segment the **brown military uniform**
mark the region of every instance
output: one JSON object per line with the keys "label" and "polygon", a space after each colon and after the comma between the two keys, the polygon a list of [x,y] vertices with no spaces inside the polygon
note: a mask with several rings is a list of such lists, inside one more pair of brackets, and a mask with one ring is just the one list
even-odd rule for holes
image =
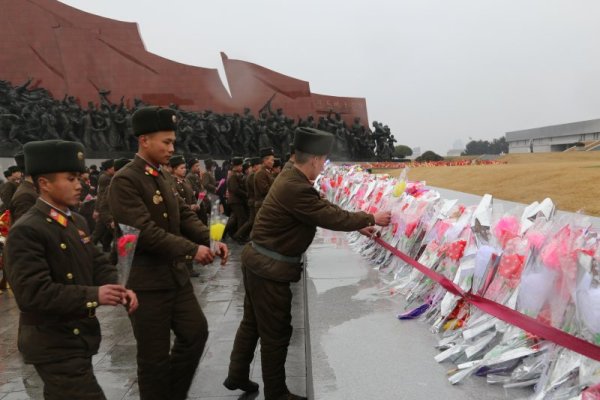
{"label": "brown military uniform", "polygon": [[227,187],[229,195],[227,202],[233,212],[233,217],[236,221],[231,225],[236,227],[236,230],[232,237],[239,239],[246,239],[249,235],[251,227],[248,217],[247,206],[248,198],[243,173],[234,173],[227,179]]}
{"label": "brown military uniform", "polygon": [[[194,198],[198,201],[198,196],[201,192],[205,190],[202,184],[201,179],[199,175],[194,173],[188,173],[185,179],[189,186],[190,185],[194,192]],[[197,212],[198,217],[206,226],[208,222],[208,216],[211,207],[209,199],[206,196],[199,205],[200,207]]]}
{"label": "brown military uniform", "polygon": [[301,257],[313,240],[317,226],[334,230],[351,231],[374,225],[374,216],[362,212],[354,213],[345,211],[323,199],[300,170],[293,168],[281,173],[272,187],[257,216],[253,230],[252,243],[245,246],[242,255],[242,267],[244,274],[245,295],[243,319],[238,329],[230,362],[229,377],[238,382],[245,382],[249,376],[249,369],[259,337],[261,341],[261,357],[265,399],[276,399],[288,392],[285,380],[285,361],[292,331],[291,320],[291,306],[292,296],[289,283],[300,279],[302,268]]}
{"label": "brown military uniform", "polygon": [[[136,155],[132,162],[117,172],[112,181],[109,192],[109,204],[115,221],[141,229],[127,286],[135,290],[140,304],[138,310],[130,317],[137,342],[138,380],[141,399],[185,399],[208,336],[207,321],[193,292],[185,262],[193,259],[199,244],[209,246],[209,231],[171,186],[165,174]],[[170,330],[175,332],[175,344],[170,348]]]}
{"label": "brown military uniform", "polygon": [[215,178],[213,174],[208,171],[206,171],[202,174],[202,178],[201,181],[202,185],[208,192],[209,193],[215,194],[217,189],[217,183]]}
{"label": "brown military uniform", "polygon": [[271,171],[264,166],[262,166],[256,173],[254,177],[254,189],[255,207],[256,213],[258,216],[258,212],[262,205],[275,179]]}
{"label": "brown military uniform", "polygon": [[98,350],[101,338],[100,327],[95,315],[95,309],[98,305],[98,286],[117,282],[116,268],[91,243],[85,220],[78,213],[68,216],[39,198],[33,207],[12,227],[6,246],[6,271],[21,313],[20,318],[18,345],[26,363],[34,364],[45,385],[44,394],[46,399],[84,398],[89,399],[101,399],[105,398],[93,374],[91,358]]}
{"label": "brown military uniform", "polygon": [[110,244],[113,238],[113,231],[111,227],[111,222],[113,221],[108,202],[108,190],[112,177],[105,172],[100,175],[98,182],[98,192],[94,210],[98,212],[98,219],[92,236],[92,240],[95,245],[99,241],[100,241],[105,252],[110,251]]}
{"label": "brown military uniform", "polygon": [[1,211],[7,210],[10,204],[12,198],[18,187],[18,183],[11,181],[7,181],[0,185],[0,199],[2,202],[2,207]]}
{"label": "brown military uniform", "polygon": [[255,220],[256,214],[255,202],[254,191],[254,183],[255,173],[251,172],[247,177],[245,183],[247,195],[247,200],[249,215],[248,219],[250,224],[249,231],[251,232]]}
{"label": "brown military uniform", "polygon": [[31,208],[32,208],[39,196],[33,183],[25,180],[18,187],[9,204],[9,208],[11,217],[11,224],[13,224]]}
{"label": "brown military uniform", "polygon": [[292,160],[288,160],[284,165],[282,169],[282,171],[288,170],[289,169],[294,168],[294,162]]}

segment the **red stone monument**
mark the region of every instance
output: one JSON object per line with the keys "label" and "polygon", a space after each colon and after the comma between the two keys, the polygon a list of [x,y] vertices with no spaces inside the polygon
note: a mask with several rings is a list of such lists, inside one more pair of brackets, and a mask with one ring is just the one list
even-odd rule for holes
{"label": "red stone monument", "polygon": [[148,52],[145,48],[136,23],[118,21],[84,12],[54,0],[0,0],[0,79],[7,80],[16,85],[23,83],[31,76],[34,80],[31,87],[39,86],[48,89],[54,97],[60,99],[66,94],[75,96],[84,107],[89,102],[99,102],[99,89],[111,90],[110,99],[116,103],[123,95],[129,105],[137,97],[150,104],[163,105],[174,103],[189,110],[211,109],[216,112],[240,112],[247,106],[255,113],[272,97],[272,110],[281,107],[287,116],[295,118],[313,114],[315,119],[331,110],[341,113],[347,123],[351,123],[354,116],[359,116],[364,124],[368,123],[366,99],[329,96],[312,93],[308,82],[293,78],[252,63],[231,59],[221,53],[231,95],[225,89],[216,69],[205,68],[181,64]]}

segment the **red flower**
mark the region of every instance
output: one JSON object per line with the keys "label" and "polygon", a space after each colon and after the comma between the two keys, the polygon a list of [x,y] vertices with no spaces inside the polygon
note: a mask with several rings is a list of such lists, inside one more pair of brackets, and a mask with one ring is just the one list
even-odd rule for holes
{"label": "red flower", "polygon": [[[515,285],[517,284],[522,272],[524,265],[525,257],[520,254],[504,254],[501,258],[498,269],[498,274],[505,278],[511,282]],[[512,287],[511,283],[508,284]]]}
{"label": "red flower", "polygon": [[123,257],[128,255],[134,250],[137,240],[137,235],[131,234],[126,234],[119,238],[117,246],[118,251],[118,255]]}

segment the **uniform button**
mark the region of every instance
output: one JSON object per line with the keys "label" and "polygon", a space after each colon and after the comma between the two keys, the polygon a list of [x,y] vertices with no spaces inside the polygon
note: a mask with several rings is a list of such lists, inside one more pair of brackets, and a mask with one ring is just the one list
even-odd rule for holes
{"label": "uniform button", "polygon": [[165,211],[165,213],[163,213],[163,217],[166,218],[168,217],[168,215]]}
{"label": "uniform button", "polygon": [[158,195],[160,195],[161,194],[159,190],[157,190],[156,193]]}
{"label": "uniform button", "polygon": [[87,308],[91,308],[93,307],[93,303],[91,302],[87,302],[86,305]]}
{"label": "uniform button", "polygon": [[65,243],[61,243],[60,246],[60,248],[64,250],[67,249],[67,245]]}
{"label": "uniform button", "polygon": [[80,330],[78,328],[74,328],[76,329],[73,329],[73,333],[74,335],[78,335],[80,334]]}
{"label": "uniform button", "polygon": [[94,308],[99,306],[98,305],[98,304],[95,300],[93,303],[92,301],[92,305]]}
{"label": "uniform button", "polygon": [[67,273],[66,275],[67,279],[72,280],[73,278],[73,274],[71,273]]}
{"label": "uniform button", "polygon": [[52,219],[50,218],[46,218],[46,221],[49,223],[53,222],[52,221]]}

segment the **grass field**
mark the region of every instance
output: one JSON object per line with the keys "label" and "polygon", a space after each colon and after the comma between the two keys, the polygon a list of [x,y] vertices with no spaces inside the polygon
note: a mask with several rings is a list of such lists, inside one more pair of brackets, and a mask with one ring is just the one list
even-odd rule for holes
{"label": "grass field", "polygon": [[481,166],[413,168],[408,173],[409,180],[424,180],[430,185],[480,195],[490,193],[496,198],[524,203],[542,200],[546,197],[550,197],[561,211],[582,211],[586,214],[600,216],[600,152],[568,152],[566,153],[510,154],[502,158],[507,164]]}

